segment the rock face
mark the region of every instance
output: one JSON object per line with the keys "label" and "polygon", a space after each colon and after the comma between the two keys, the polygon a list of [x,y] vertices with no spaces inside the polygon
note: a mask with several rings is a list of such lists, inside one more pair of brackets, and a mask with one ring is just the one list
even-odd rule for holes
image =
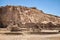
{"label": "rock face", "polygon": [[[4,6],[0,7],[0,27],[8,27],[9,25],[13,24],[13,25],[17,24],[18,27],[28,27],[28,25],[32,27],[34,24],[35,26],[33,27],[35,27],[37,23],[43,23],[45,24],[51,22],[55,25],[56,24],[60,24],[60,17],[49,14],[45,14],[43,11],[39,10],[34,7],[30,8],[22,6],[5,6],[3,7]],[[41,27],[37,27],[35,28],[39,28]],[[39,25],[40,25],[41,24],[39,24]],[[2,26],[2,25],[3,25],[4,26]]]}

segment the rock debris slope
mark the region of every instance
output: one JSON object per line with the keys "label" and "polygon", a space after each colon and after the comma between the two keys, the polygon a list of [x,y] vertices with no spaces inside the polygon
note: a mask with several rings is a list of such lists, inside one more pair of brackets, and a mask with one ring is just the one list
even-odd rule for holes
{"label": "rock debris slope", "polygon": [[[0,9],[0,26],[5,27],[8,27],[10,25],[15,25],[15,24],[19,27],[27,27],[27,25],[31,25],[30,26],[34,25],[37,26],[35,24],[40,23],[44,23],[45,24],[50,22],[54,24],[55,25],[56,24],[60,24],[60,17],[49,14],[45,14],[42,10],[39,10],[34,7],[30,8],[22,6],[1,6]],[[41,24],[39,24],[39,25],[40,25]],[[4,26],[2,26],[2,25],[3,25]]]}

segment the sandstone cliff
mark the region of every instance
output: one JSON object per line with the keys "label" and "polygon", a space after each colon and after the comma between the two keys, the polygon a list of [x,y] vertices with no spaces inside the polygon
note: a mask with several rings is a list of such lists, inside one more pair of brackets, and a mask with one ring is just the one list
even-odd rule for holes
{"label": "sandstone cliff", "polygon": [[33,23],[30,25],[34,24],[36,26],[35,24],[40,23],[44,23],[45,24],[51,22],[55,25],[58,24],[60,24],[60,17],[49,14],[45,14],[42,10],[39,10],[34,7],[30,8],[22,6],[4,6],[0,7],[0,26],[3,25],[3,27],[6,27],[12,24],[15,25],[16,23],[18,27],[22,27],[25,26],[28,27],[26,25],[30,24],[28,23]]}

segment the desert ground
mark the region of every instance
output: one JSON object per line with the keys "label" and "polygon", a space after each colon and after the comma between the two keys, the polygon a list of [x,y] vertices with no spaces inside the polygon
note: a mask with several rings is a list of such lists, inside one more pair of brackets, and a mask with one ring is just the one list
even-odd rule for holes
{"label": "desert ground", "polygon": [[60,40],[60,34],[22,34],[24,35],[18,34],[19,35],[15,34],[0,34],[0,40]]}

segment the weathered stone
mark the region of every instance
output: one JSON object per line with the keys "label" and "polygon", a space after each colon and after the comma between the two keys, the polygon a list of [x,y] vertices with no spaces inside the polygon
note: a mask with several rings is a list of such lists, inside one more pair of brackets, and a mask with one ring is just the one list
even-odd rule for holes
{"label": "weathered stone", "polygon": [[[32,28],[34,30],[36,29],[37,30],[37,29],[40,30],[45,28],[47,28],[51,26],[52,27],[52,25],[54,26],[54,25],[56,25],[56,24],[60,24],[60,17],[57,16],[51,15],[50,14],[45,14],[42,10],[39,10],[34,8],[23,7],[23,6],[4,6],[4,7],[0,7],[0,27],[2,27],[2,24],[4,28],[5,26],[10,29],[9,27],[11,27],[12,28],[13,27],[14,28],[13,26],[14,26],[14,25],[16,26],[17,25],[18,28],[23,28],[26,27],[26,28]],[[51,24],[51,23],[54,23],[54,24]],[[49,22],[51,22],[50,24]],[[12,24],[12,27],[11,24]],[[15,25],[15,24],[17,24]],[[12,23],[13,23],[13,24]],[[38,24],[37,24],[38,23]],[[51,24],[51,25],[50,25]],[[15,29],[14,29],[15,30]],[[17,30],[17,29],[16,29]]]}

